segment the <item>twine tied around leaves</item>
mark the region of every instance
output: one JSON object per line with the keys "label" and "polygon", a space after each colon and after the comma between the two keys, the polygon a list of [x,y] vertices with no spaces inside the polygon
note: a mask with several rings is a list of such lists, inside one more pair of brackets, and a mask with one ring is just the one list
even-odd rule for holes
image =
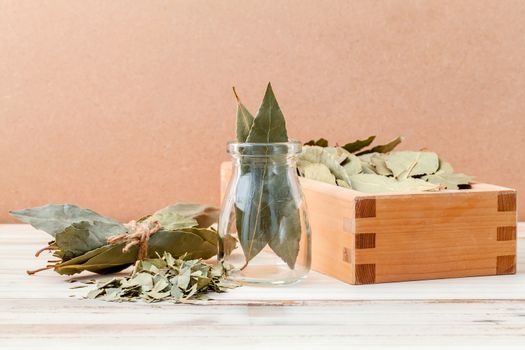
{"label": "twine tied around leaves", "polygon": [[139,250],[137,260],[143,260],[147,257],[148,251],[148,242],[151,236],[160,230],[161,226],[158,221],[147,221],[138,222],[133,220],[123,225],[128,229],[128,233],[126,233],[110,236],[107,240],[108,244],[114,244],[123,242],[127,242],[122,251],[125,253],[129,251],[130,248],[136,245],[139,245]]}

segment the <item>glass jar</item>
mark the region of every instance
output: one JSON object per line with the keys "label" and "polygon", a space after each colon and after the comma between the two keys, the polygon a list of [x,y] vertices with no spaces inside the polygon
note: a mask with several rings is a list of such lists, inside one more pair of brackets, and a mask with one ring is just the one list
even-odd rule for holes
{"label": "glass jar", "polygon": [[232,280],[246,284],[287,284],[297,282],[305,277],[310,269],[311,259],[311,235],[306,206],[297,176],[296,161],[301,149],[301,142],[273,143],[240,143],[230,142],[227,147],[233,162],[233,172],[224,198],[219,221],[219,260],[233,266],[228,276]]}

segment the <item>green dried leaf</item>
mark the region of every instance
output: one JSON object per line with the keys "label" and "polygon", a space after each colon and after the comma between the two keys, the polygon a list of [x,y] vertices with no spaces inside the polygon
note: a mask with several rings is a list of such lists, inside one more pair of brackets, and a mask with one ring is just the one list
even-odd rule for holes
{"label": "green dried leaf", "polygon": [[57,233],[63,232],[66,228],[76,223],[87,222],[92,224],[96,222],[103,224],[108,228],[112,228],[113,231],[124,232],[126,231],[125,227],[113,219],[103,216],[89,209],[84,209],[75,205],[67,204],[49,204],[44,206],[24,209],[16,211],[11,211],[10,214],[19,220],[30,224],[36,228],[42,230],[55,237]]}
{"label": "green dried leaf", "polygon": [[402,141],[402,137],[399,136],[394,139],[383,145],[379,145],[367,150],[356,153],[358,156],[364,154],[377,152],[378,153],[386,153],[390,152],[396,148]]}
{"label": "green dried leaf", "polygon": [[392,152],[384,158],[386,162],[386,166],[392,171],[394,177],[402,179],[405,179],[412,176],[429,174],[433,174],[438,170],[439,162],[437,154],[432,152],[423,152],[401,151],[399,152]]}
{"label": "green dried leaf", "polygon": [[74,223],[69,226],[62,232],[58,232],[55,237],[56,239],[56,244],[61,251],[63,260],[67,260],[79,256],[92,250],[103,246],[107,244],[107,238],[113,235],[119,234],[126,231],[125,227],[98,221],[91,222],[83,221],[78,223]]}
{"label": "green dried leaf", "polygon": [[313,146],[328,147],[328,142],[326,139],[322,138],[321,138],[317,140],[311,140],[305,143],[304,145]]}
{"label": "green dried leaf", "polygon": [[170,292],[170,295],[177,301],[178,301],[182,298],[184,294],[183,293],[178,287],[177,285],[172,285]]}
{"label": "green dried leaf", "polygon": [[376,136],[371,136],[364,140],[357,140],[353,142],[345,144],[346,145],[342,146],[344,149],[351,153],[355,153],[368,146],[373,142]]}
{"label": "green dried leaf", "polygon": [[343,180],[337,179],[336,182],[338,186],[351,189],[352,188],[347,182]]}
{"label": "green dried leaf", "polygon": [[349,154],[347,158],[343,164],[342,162],[342,165],[347,175],[350,176],[360,173],[362,170],[362,164],[359,158],[353,154]]}
{"label": "green dried leaf", "polygon": [[126,285],[127,287],[132,286],[140,286],[144,291],[148,291],[152,289],[154,284],[153,283],[153,277],[149,272],[151,271],[146,271],[148,272],[142,272],[134,273],[132,277],[126,281]]}
{"label": "green dried leaf", "polygon": [[242,143],[246,142],[250,131],[252,127],[254,122],[254,118],[248,110],[241,102],[234,88],[233,89],[234,93],[238,103],[237,107],[236,126],[237,141]]}
{"label": "green dried leaf", "polygon": [[451,173],[445,172],[439,173],[423,176],[422,179],[434,184],[440,185],[440,186],[450,190],[459,189],[459,185],[468,185],[472,181],[473,177],[460,173]]}
{"label": "green dried leaf", "polygon": [[91,299],[95,299],[96,298],[104,292],[104,290],[102,289],[96,289],[89,291],[87,295],[87,298]]}
{"label": "green dried leaf", "polygon": [[[193,203],[176,203],[178,204],[171,205],[157,211],[148,219],[153,220],[159,220],[164,229],[173,230],[195,226],[202,228],[207,228],[218,222],[219,210],[218,208],[201,204]],[[192,224],[194,219],[197,223],[196,225]],[[181,219],[186,217],[186,221]]]}
{"label": "green dried leaf", "polygon": [[348,158],[348,157],[353,155],[341,147],[325,147],[323,151],[327,152],[340,164],[344,163]]}
{"label": "green dried leaf", "polygon": [[267,184],[267,196],[266,201],[268,210],[266,213],[265,221],[269,224],[270,239],[268,243],[271,249],[292,269],[295,267],[295,263],[299,252],[299,243],[301,236],[301,226],[299,212],[293,195],[291,192],[292,186],[289,178],[287,174],[288,170],[286,166],[279,166],[273,168]]}
{"label": "green dried leaf", "polygon": [[299,158],[297,162],[297,167],[299,175],[304,177],[304,171],[307,166],[314,163],[304,160],[303,160]]}
{"label": "green dried leaf", "polygon": [[390,177],[372,174],[359,174],[351,176],[351,184],[353,189],[359,191],[369,193],[398,192],[429,191],[438,190],[439,186],[432,184],[420,179],[411,178],[400,181]]}
{"label": "green dried leaf", "polygon": [[254,143],[265,143],[288,142],[288,138],[285,120],[274,94],[270,83],[268,83],[267,89],[263,100],[248,136],[245,142]]}
{"label": "green dried leaf", "polygon": [[376,173],[383,176],[390,176],[393,174],[392,172],[387,166],[384,155],[383,154],[375,153],[371,153],[374,155],[370,158],[370,162],[373,166]]}
{"label": "green dried leaf", "polygon": [[[132,247],[128,253],[123,253],[122,250],[125,244],[107,245],[70,260],[55,265],[55,271],[63,275],[72,275],[84,271],[88,271],[103,274],[117,272],[122,270],[134,263],[135,262],[138,251],[137,247]],[[86,260],[85,256],[90,256]]]}
{"label": "green dried leaf", "polygon": [[178,288],[183,291],[186,291],[189,285],[190,285],[191,277],[191,271],[190,269],[186,269],[182,272],[181,272],[179,276],[178,275],[177,286]]}
{"label": "green dried leaf", "polygon": [[166,230],[175,230],[184,228],[193,227],[199,225],[195,219],[186,217],[176,213],[165,212],[161,213],[156,212],[146,220],[157,221],[160,223],[162,228]]}
{"label": "green dried leaf", "polygon": [[150,238],[149,242],[148,257],[154,257],[168,252],[175,257],[179,257],[188,254],[189,257],[196,258],[208,259],[217,254],[217,235],[215,231],[209,229],[199,228],[188,228],[172,231],[166,231],[162,230],[158,232]]}
{"label": "green dried leaf", "polygon": [[331,184],[335,184],[336,180],[335,176],[331,173],[329,168],[325,165],[320,163],[312,163],[304,168],[304,176],[305,178],[319,181]]}
{"label": "green dried leaf", "polygon": [[346,171],[343,166],[340,165],[339,161],[334,154],[321,147],[317,146],[304,146],[301,154],[299,159],[312,163],[319,163],[323,164],[329,168],[331,172],[336,178],[344,180],[348,183],[350,183],[350,181]]}

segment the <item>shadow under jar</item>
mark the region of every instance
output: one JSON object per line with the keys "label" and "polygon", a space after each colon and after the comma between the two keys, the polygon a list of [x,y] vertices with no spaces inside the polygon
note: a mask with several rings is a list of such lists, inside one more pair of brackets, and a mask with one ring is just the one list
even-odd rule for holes
{"label": "shadow under jar", "polygon": [[296,162],[301,149],[301,142],[271,143],[241,143],[229,142],[228,148],[233,164],[233,172],[224,198],[219,221],[219,260],[234,267],[229,274],[229,279],[246,284],[287,284],[296,282],[304,278],[310,270],[311,258],[311,235],[306,206],[297,175]]}

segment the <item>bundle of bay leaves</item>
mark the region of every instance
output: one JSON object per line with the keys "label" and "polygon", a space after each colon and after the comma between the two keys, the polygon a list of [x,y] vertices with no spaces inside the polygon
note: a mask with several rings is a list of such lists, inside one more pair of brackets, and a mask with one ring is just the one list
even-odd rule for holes
{"label": "bundle of bay leaves", "polygon": [[[9,212],[14,217],[48,233],[54,239],[45,247],[36,253],[37,257],[42,251],[50,251],[57,260],[43,268],[33,271],[28,271],[29,274],[48,269],[54,269],[58,274],[71,275],[85,271],[103,274],[118,272],[135,263],[138,259],[140,246],[131,244],[127,241],[110,244],[107,239],[120,236],[126,237],[130,226],[122,224],[111,218],[103,216],[91,210],[68,204],[50,204],[44,206]],[[192,259],[207,259],[217,254],[217,231],[211,226],[218,222],[218,209],[207,205],[188,203],[178,203],[162,209],[137,221],[143,224],[155,223],[157,227],[154,233],[148,236],[146,258],[156,258],[162,256],[165,252],[176,258],[183,256]]]}
{"label": "bundle of bay leaves", "polygon": [[284,116],[274,95],[271,84],[269,82],[262,103],[255,118],[241,102],[234,88],[234,93],[238,103],[237,110],[237,140],[240,144],[240,176],[238,182],[234,201],[236,226],[239,241],[245,257],[245,263],[242,269],[268,245],[290,268],[294,269],[299,251],[299,243],[301,236],[301,224],[299,208],[292,194],[293,180],[288,175],[289,165],[287,161],[288,146],[284,143],[289,142]]}
{"label": "bundle of bay leaves", "polygon": [[438,157],[437,153],[426,151],[394,151],[395,147],[401,143],[402,138],[398,137],[385,144],[369,148],[376,136],[371,136],[363,140],[354,141],[341,146],[329,147],[326,139],[313,140],[306,143],[298,162],[298,174],[303,177],[368,193],[395,192],[433,191],[468,188],[472,177],[461,173],[455,173],[451,165]]}

